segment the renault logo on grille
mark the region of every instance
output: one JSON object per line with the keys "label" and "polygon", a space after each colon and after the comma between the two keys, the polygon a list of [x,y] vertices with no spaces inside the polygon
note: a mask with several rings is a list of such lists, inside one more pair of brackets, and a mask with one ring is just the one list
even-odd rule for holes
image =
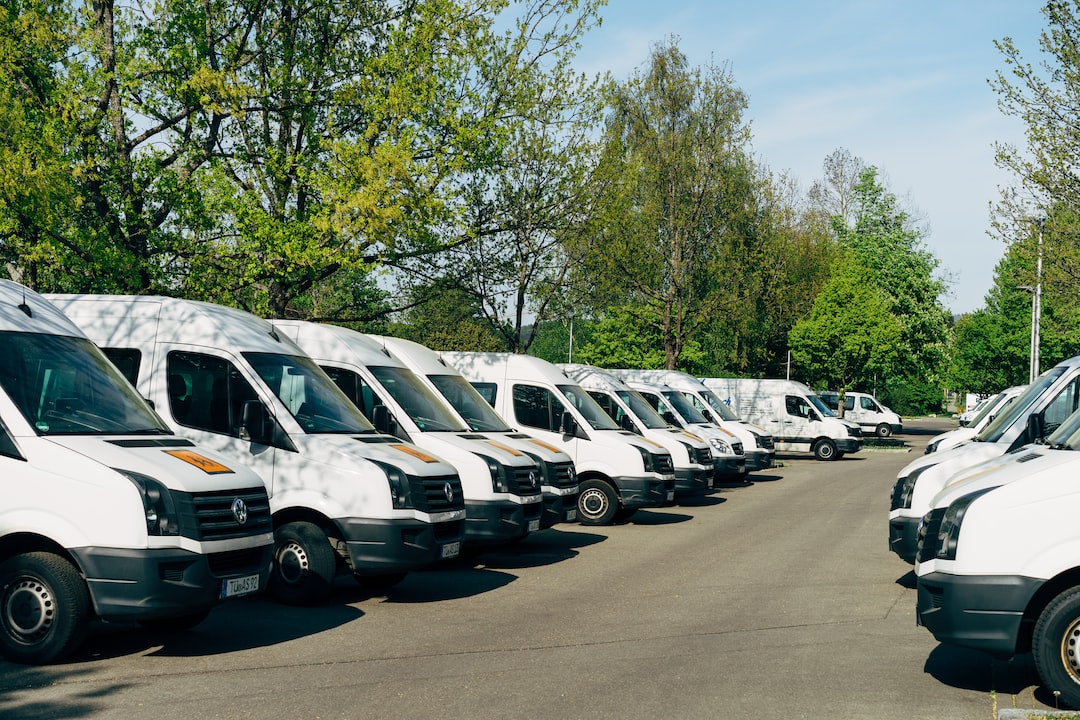
{"label": "renault logo on grille", "polygon": [[235,498],[232,504],[231,509],[234,517],[239,525],[245,525],[248,518],[248,509],[245,502],[240,498]]}
{"label": "renault logo on grille", "polygon": [[454,500],[454,493],[453,486],[448,481],[444,485],[444,493],[447,501],[452,503]]}

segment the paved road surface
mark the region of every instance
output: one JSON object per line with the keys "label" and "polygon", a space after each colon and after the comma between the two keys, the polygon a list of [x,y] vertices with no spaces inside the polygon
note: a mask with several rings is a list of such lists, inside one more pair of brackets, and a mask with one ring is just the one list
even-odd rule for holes
{"label": "paved road surface", "polygon": [[667,718],[993,719],[998,708],[1047,708],[1030,660],[996,661],[982,654],[940,646],[915,623],[915,593],[909,567],[887,550],[888,493],[897,470],[922,451],[927,439],[956,421],[908,422],[910,453],[866,451],[829,464],[795,456],[781,457],[784,466],[689,505],[640,512],[627,525],[603,528],[566,526],[537,533],[514,548],[494,551],[437,571],[414,573],[386,596],[368,596],[350,580],[341,582],[332,603],[317,608],[287,609],[260,597],[222,606],[196,629],[176,636],[149,634],[132,627],[104,627],[69,663],[36,669],[0,662],[0,718],[302,719],[313,718],[619,718],[625,720]]}

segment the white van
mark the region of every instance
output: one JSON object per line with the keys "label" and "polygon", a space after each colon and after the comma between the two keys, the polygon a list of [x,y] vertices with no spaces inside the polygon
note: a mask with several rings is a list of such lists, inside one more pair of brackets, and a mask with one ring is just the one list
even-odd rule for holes
{"label": "white van", "polygon": [[736,454],[744,455],[745,472],[769,469],[775,466],[775,452],[774,439],[769,431],[752,422],[746,422],[728,405],[724,403],[700,379],[682,371],[647,369],[616,369],[609,371],[629,382],[639,382],[666,386],[681,392],[708,421],[734,436],[733,448]]}
{"label": "white van", "polygon": [[257,471],[269,492],[277,548],[269,590],[282,602],[305,605],[327,599],[338,573],[349,573],[368,588],[381,589],[400,580],[407,572],[459,554],[465,513],[460,482],[453,468],[435,456],[377,432],[304,352],[267,321],[242,311],[208,303],[156,296],[50,296],[106,353],[155,405],[173,430]]}
{"label": "white van", "polygon": [[683,392],[665,385],[653,385],[630,380],[626,382],[668,423],[680,427],[704,439],[709,445],[713,458],[713,486],[734,479],[742,480],[747,473],[745,456],[742,452],[742,444],[733,433],[710,421],[698,410],[698,406]]}
{"label": "white van", "polygon": [[1080,355],[1060,363],[1046,371],[1030,385],[971,441],[948,450],[922,455],[899,471],[892,491],[889,516],[889,547],[909,564],[915,562],[919,522],[929,509],[931,500],[957,473],[979,463],[1015,450],[1026,444],[1039,441],[1054,430],[1080,406]]}
{"label": "white van", "polygon": [[427,452],[443,457],[457,469],[464,493],[466,514],[463,543],[471,548],[514,542],[539,529],[543,505],[540,470],[536,462],[527,455],[472,431],[403,361],[393,355],[379,339],[344,327],[300,321],[274,320],[275,327],[291,337],[312,356],[352,402],[379,430],[408,440]]}
{"label": "white van", "polygon": [[1080,413],[1075,413],[1041,445],[1031,445],[973,467],[956,477],[936,497],[923,521],[916,568],[918,592],[917,621],[943,643],[975,648],[1004,659],[1031,652],[1043,686],[1054,692],[1067,707],[1080,708],[1080,658],[1075,641],[1080,630],[1080,535],[1074,519],[1080,514],[1080,494],[1076,481],[1080,467]]}
{"label": "white van", "polygon": [[435,352],[423,345],[404,339],[380,336],[372,336],[397,358],[403,362],[437,394],[441,397],[473,433],[481,433],[492,441],[526,454],[536,462],[540,469],[543,506],[539,527],[545,529],[560,523],[577,521],[578,482],[573,462],[569,455],[548,443],[511,428],[505,422],[462,375],[443,361]]}
{"label": "white van", "polygon": [[1013,402],[1027,386],[1020,385],[1011,387],[989,398],[987,402],[968,424],[935,436],[928,442],[924,452],[927,454],[947,450],[974,439],[1002,410]]}
{"label": "white van", "polygon": [[179,629],[195,625],[220,601],[265,589],[273,552],[268,495],[259,477],[245,467],[174,435],[85,335],[42,297],[16,283],[0,279],[0,476],[5,484],[0,499],[0,654],[14,662],[47,664],[75,651],[92,619],[139,622],[146,626]]}
{"label": "white van", "polygon": [[573,458],[579,479],[578,518],[584,524],[609,524],[627,519],[639,508],[658,507],[674,500],[675,475],[671,454],[658,444],[619,428],[587,392],[556,367],[542,359],[520,354],[496,353],[441,352],[440,356],[469,380],[502,417],[510,423],[562,449]]}
{"label": "white van", "polygon": [[[843,419],[858,423],[863,429],[864,433],[869,432],[883,439],[903,430],[901,417],[876,399],[873,395],[856,391],[845,391]],[[839,393],[834,391],[825,391],[817,393],[823,402],[839,416]]]}
{"label": "white van", "polygon": [[660,444],[668,450],[672,457],[675,470],[675,492],[676,498],[703,494],[712,488],[714,474],[713,457],[709,444],[701,438],[667,422],[639,393],[613,374],[592,366],[580,364],[559,364],[559,368],[585,389],[620,427]]}
{"label": "white van", "polygon": [[777,450],[813,453],[818,460],[835,460],[862,448],[862,429],[858,424],[837,418],[815,393],[802,383],[783,379],[706,378],[703,383],[715,392],[722,402],[732,407],[740,417],[762,426],[772,433]]}

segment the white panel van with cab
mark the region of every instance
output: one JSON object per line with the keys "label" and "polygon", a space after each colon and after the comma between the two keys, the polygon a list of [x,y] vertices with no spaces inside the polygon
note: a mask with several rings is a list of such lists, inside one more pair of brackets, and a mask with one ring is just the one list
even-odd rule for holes
{"label": "white panel van with cab", "polygon": [[454,468],[436,456],[390,436],[379,434],[308,355],[267,321],[245,312],[209,303],[154,296],[85,296],[50,296],[97,343],[155,405],[175,432],[216,450],[234,463],[245,463],[261,476],[270,496],[276,544],[270,590],[282,603],[311,604],[328,598],[337,574],[350,574],[367,588],[379,590],[398,582],[407,572],[459,555],[465,514],[460,480]]}
{"label": "white panel van with cab", "polygon": [[[858,423],[864,431],[883,438],[902,432],[903,428],[900,416],[881,403],[871,394],[855,391],[845,391],[843,419]],[[824,403],[839,416],[839,393],[834,391],[826,391],[817,393]]]}
{"label": "white panel van with cab", "polygon": [[1011,404],[1025,389],[1026,385],[1011,387],[990,397],[968,424],[935,436],[928,442],[924,452],[928,454],[947,450],[972,440],[1003,410]]}
{"label": "white panel van with cab", "polygon": [[583,524],[604,525],[625,520],[640,508],[659,507],[674,500],[675,475],[671,454],[660,445],[620,428],[581,386],[552,364],[542,359],[521,354],[499,353],[441,352],[440,356],[469,380],[507,422],[564,450],[574,461],[579,480],[578,515]]}
{"label": "white panel van with cab", "polygon": [[858,424],[838,418],[819,397],[804,384],[785,379],[706,378],[703,383],[715,392],[722,401],[733,408],[740,417],[763,427],[773,435],[777,451],[812,452],[818,460],[835,460],[862,448],[862,429]]}
{"label": "white panel van with cab", "polygon": [[572,459],[563,451],[546,442],[509,427],[505,422],[462,375],[442,360],[437,353],[423,345],[404,339],[380,336],[372,336],[390,352],[403,362],[437,394],[443,399],[472,432],[482,434],[490,440],[512,448],[531,457],[540,467],[543,504],[540,528],[545,529],[559,523],[577,521],[578,480]]}
{"label": "white panel van with cab", "polygon": [[382,431],[410,441],[424,450],[444,458],[458,470],[464,494],[466,514],[463,542],[472,549],[517,541],[540,529],[543,501],[539,466],[529,455],[473,431],[400,359],[393,355],[379,339],[344,327],[309,322],[280,320],[274,322],[276,327],[296,340],[320,365],[358,409]]}
{"label": "white panel van with cab", "polygon": [[92,619],[138,622],[150,628],[181,629],[199,623],[218,602],[265,589],[270,567],[272,542],[269,500],[261,479],[246,467],[174,434],[84,334],[41,296],[16,283],[0,279],[0,532],[0,655],[19,663],[48,663],[62,658],[77,649]]}

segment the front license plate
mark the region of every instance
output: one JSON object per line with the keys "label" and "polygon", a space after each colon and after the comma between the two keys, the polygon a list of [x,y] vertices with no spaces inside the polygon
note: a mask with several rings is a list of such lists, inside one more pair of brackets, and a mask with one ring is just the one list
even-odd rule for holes
{"label": "front license plate", "polygon": [[540,523],[539,519],[528,520],[528,532],[537,532],[540,528]]}
{"label": "front license plate", "polygon": [[577,519],[577,513],[576,509],[569,509],[566,514],[566,521],[573,521]]}
{"label": "front license plate", "polygon": [[449,559],[458,557],[461,549],[461,541],[456,541],[454,542],[448,543],[442,546],[441,551],[441,559]]}
{"label": "front license plate", "polygon": [[675,495],[674,491],[668,491],[667,494],[667,500],[670,501],[674,500]]}
{"label": "front license plate", "polygon": [[231,598],[258,592],[260,585],[260,578],[258,574],[243,577],[224,580],[222,586],[220,598]]}

